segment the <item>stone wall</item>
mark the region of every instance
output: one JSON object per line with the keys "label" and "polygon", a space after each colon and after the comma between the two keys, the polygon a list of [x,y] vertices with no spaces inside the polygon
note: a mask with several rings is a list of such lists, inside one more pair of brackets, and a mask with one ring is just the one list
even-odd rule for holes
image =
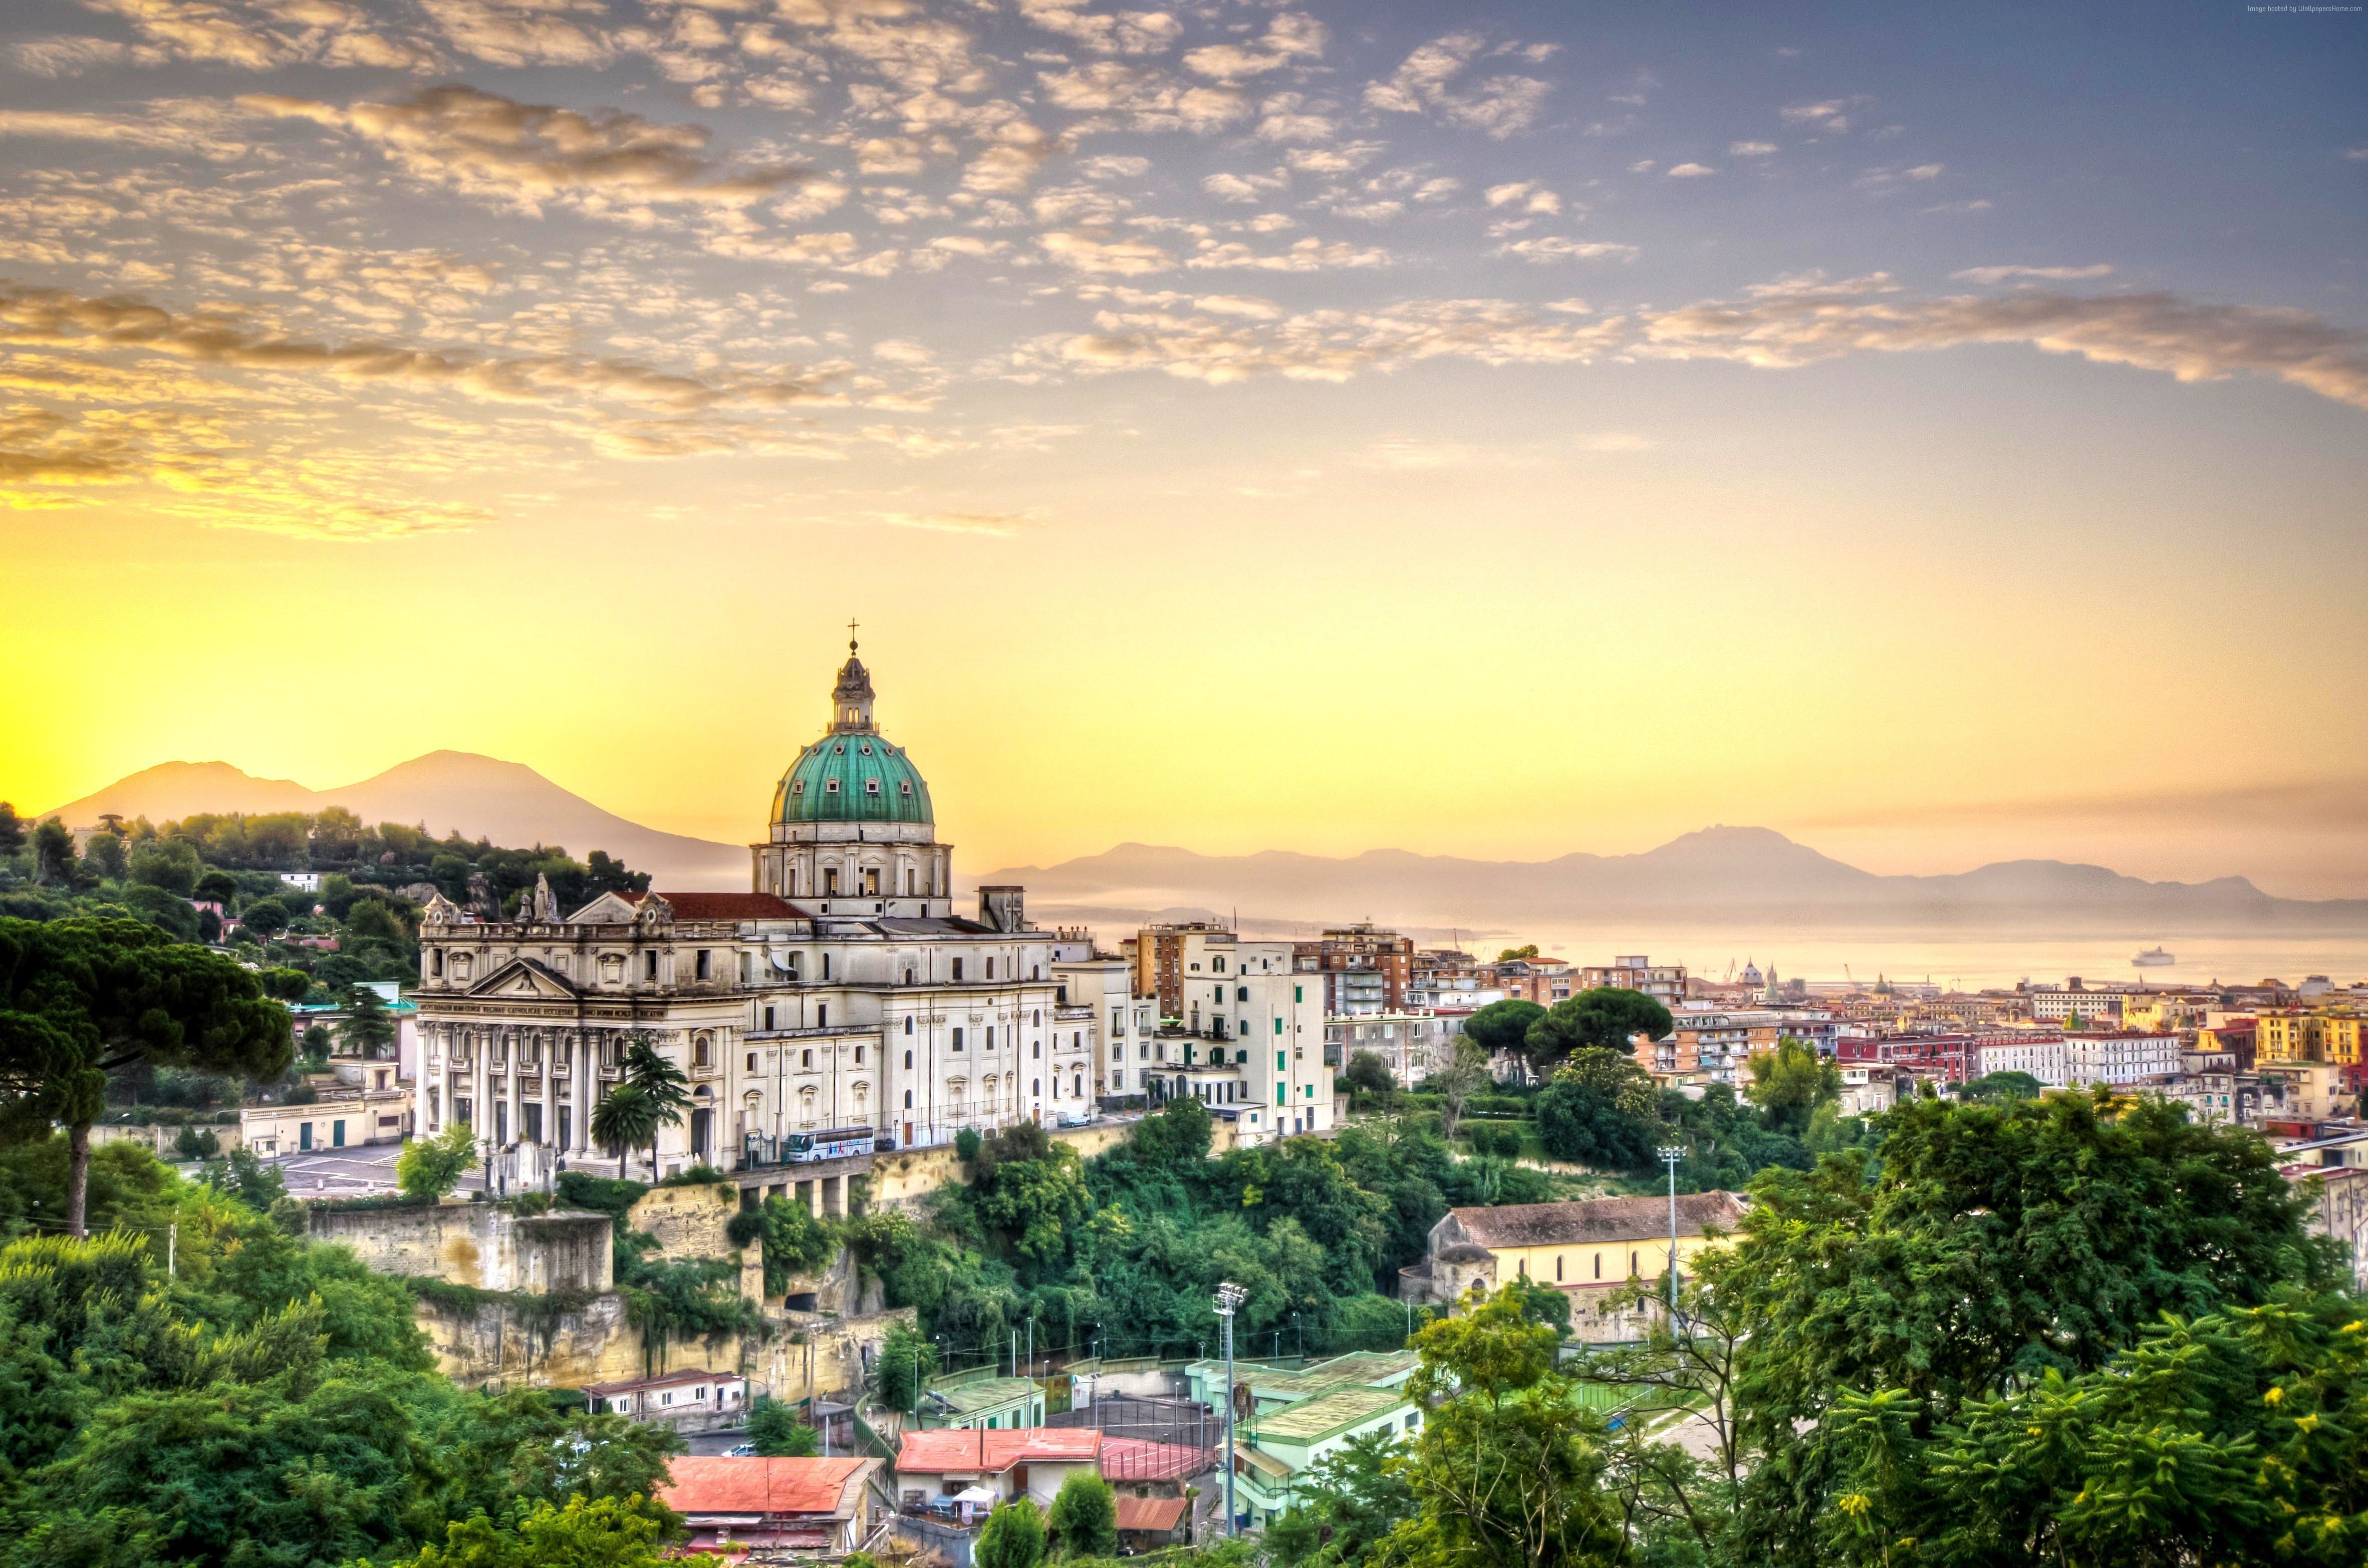
{"label": "stone wall", "polygon": [[[416,1319],[427,1336],[439,1369],[463,1386],[578,1388],[589,1383],[638,1378],[643,1372],[643,1335],[628,1320],[624,1297],[612,1291],[589,1297],[581,1306],[559,1312],[525,1311],[518,1301],[494,1300],[457,1312],[423,1300]],[[739,1348],[735,1337],[725,1359],[700,1364],[726,1368],[735,1366]],[[677,1365],[694,1365],[690,1357],[676,1356]]]}
{"label": "stone wall", "polygon": [[761,1390],[778,1399],[793,1402],[812,1397],[852,1403],[892,1326],[916,1327],[916,1314],[910,1307],[845,1318],[828,1318],[809,1312],[775,1314],[783,1328],[767,1343],[748,1346],[754,1355],[743,1369]]}
{"label": "stone wall", "polygon": [[655,1236],[662,1256],[669,1261],[725,1258],[734,1251],[726,1232],[731,1220],[739,1210],[738,1188],[729,1183],[655,1187],[637,1199],[627,1213],[627,1228]]}
{"label": "stone wall", "polygon": [[380,1273],[430,1278],[490,1292],[608,1291],[614,1284],[609,1217],[574,1210],[520,1218],[492,1203],[444,1203],[432,1206],[341,1210],[330,1205],[313,1206],[309,1212],[310,1236],[316,1242],[350,1246],[369,1267]]}
{"label": "stone wall", "polygon": [[[966,1171],[951,1142],[928,1148],[875,1154],[866,1187],[866,1203],[871,1209],[908,1209],[941,1187],[967,1180]],[[1053,1142],[1074,1148],[1081,1159],[1088,1159],[1126,1141],[1134,1123],[1104,1121],[1079,1128],[1048,1130]]]}

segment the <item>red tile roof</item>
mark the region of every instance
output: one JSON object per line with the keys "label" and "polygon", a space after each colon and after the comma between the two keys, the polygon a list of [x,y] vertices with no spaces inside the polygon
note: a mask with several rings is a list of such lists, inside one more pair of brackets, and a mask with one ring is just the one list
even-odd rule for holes
{"label": "red tile roof", "polygon": [[672,1482],[659,1490],[661,1499],[677,1511],[689,1516],[726,1515],[746,1516],[840,1515],[854,1480],[878,1461],[860,1458],[764,1458],[721,1456],[684,1456],[670,1460]]}
{"label": "red tile roof", "polygon": [[1105,1436],[1100,1452],[1100,1470],[1105,1479],[1114,1482],[1185,1479],[1214,1467],[1215,1450],[1194,1446]]}
{"label": "red tile roof", "polygon": [[1012,1429],[938,1429],[905,1432],[895,1468],[901,1472],[999,1472],[1018,1464],[1035,1462],[1087,1462],[1096,1460],[1102,1449],[1102,1434],[1093,1429],[1041,1427]]}
{"label": "red tile roof", "polygon": [[[653,891],[671,906],[679,920],[784,919],[796,917],[797,912],[779,897],[769,893]],[[649,895],[643,892],[620,895],[637,904]]]}
{"label": "red tile roof", "polygon": [[1116,1502],[1116,1528],[1121,1531],[1138,1530],[1162,1532],[1174,1529],[1182,1519],[1189,1506],[1189,1501],[1181,1497],[1150,1497],[1121,1496]]}

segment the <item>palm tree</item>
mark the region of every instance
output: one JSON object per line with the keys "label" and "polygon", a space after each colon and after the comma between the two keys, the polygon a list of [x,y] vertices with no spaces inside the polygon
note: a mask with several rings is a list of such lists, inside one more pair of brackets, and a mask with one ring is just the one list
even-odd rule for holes
{"label": "palm tree", "polygon": [[644,1135],[652,1147],[652,1178],[657,1179],[657,1131],[664,1125],[681,1125],[684,1110],[691,1104],[688,1079],[683,1071],[661,1054],[646,1034],[633,1037],[626,1047],[623,1085],[638,1093],[652,1107],[653,1119]]}
{"label": "palm tree", "polygon": [[628,1082],[612,1087],[594,1108],[589,1128],[595,1140],[604,1147],[614,1147],[619,1154],[619,1180],[625,1179],[627,1151],[645,1140],[655,1140],[659,1124],[657,1108],[641,1090]]}

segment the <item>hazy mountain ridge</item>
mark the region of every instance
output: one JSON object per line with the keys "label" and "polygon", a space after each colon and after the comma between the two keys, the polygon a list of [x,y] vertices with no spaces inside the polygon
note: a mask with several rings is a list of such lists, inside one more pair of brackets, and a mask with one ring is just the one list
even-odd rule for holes
{"label": "hazy mountain ridge", "polygon": [[1720,826],[1689,834],[1647,852],[1621,856],[1573,854],[1541,862],[1498,862],[1381,850],[1337,859],[1277,850],[1238,857],[1205,857],[1180,848],[1132,844],[1049,867],[1010,868],[979,880],[1023,882],[1040,903],[1144,907],[1201,904],[1268,919],[1372,919],[1466,926],[1585,922],[1604,917],[1672,922],[1774,921],[1811,925],[1949,925],[2033,920],[2157,931],[2254,926],[2279,929],[2368,930],[2368,900],[2304,901],[2275,898],[2237,876],[2200,883],[2152,882],[2095,866],[2050,860],[2011,860],[1946,875],[1881,875],[1842,863],[1770,829]]}
{"label": "hazy mountain ridge", "polygon": [[[1971,926],[2018,922],[2127,929],[2143,934],[2243,929],[2368,932],[2368,900],[2307,901],[2272,897],[2238,876],[2195,883],[2146,881],[2093,865],[2034,859],[2002,861],[1947,875],[1880,875],[1848,865],[1767,828],[1719,826],[1684,835],[1645,853],[1611,856],[1575,853],[1539,862],[1493,861],[1383,848],[1335,858],[1278,849],[1231,858],[1134,842],[1047,867],[1019,867],[961,879],[964,884],[1022,882],[1040,915],[1108,924],[1209,911],[1239,915],[1246,925],[1370,919],[1407,927],[1500,928],[1611,919],[1673,923],[1777,922],[1815,926]],[[52,812],[79,828],[107,811],[159,822],[199,812],[315,811],[340,804],[370,822],[396,821],[511,845],[560,844],[578,858],[601,848],[675,888],[745,890],[749,878],[746,848],[652,830],[594,805],[524,766],[474,754],[439,750],[348,786],[316,791],[290,780],[256,778],[225,763],[169,763],[143,770]]]}
{"label": "hazy mountain ridge", "polygon": [[256,778],[226,763],[168,763],[150,767],[42,815],[62,814],[71,827],[87,826],[108,811],[159,823],[199,812],[318,812],[335,804],[351,811],[367,823],[423,824],[438,837],[453,830],[506,846],[560,845],[578,859],[599,848],[672,885],[741,890],[749,882],[747,849],[650,829],[596,806],[525,766],[470,753],[438,750],[350,785],[315,791],[290,780]]}

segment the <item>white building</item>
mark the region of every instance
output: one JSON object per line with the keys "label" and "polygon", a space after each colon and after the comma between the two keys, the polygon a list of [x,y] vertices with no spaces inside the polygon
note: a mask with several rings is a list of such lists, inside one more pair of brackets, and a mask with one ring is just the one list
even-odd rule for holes
{"label": "white building", "polygon": [[2074,987],[2032,987],[2027,994],[2033,1019],[2037,1022],[2061,1024],[2074,1017],[2091,1023],[2107,1019],[2119,1020],[2124,1002],[2123,994]]}
{"label": "white building", "polygon": [[1979,1076],[2000,1073],[2023,1073],[2048,1087],[2064,1087],[2069,1084],[2066,1041],[2060,1035],[2033,1035],[2027,1040],[2009,1037],[2002,1041],[1992,1036],[1977,1046]]}
{"label": "white building", "polygon": [[1325,1060],[1336,1074],[1360,1052],[1370,1052],[1385,1062],[1400,1087],[1411,1087],[1424,1081],[1434,1067],[1445,1062],[1462,1030],[1463,1016],[1443,1016],[1423,1008],[1400,1011],[1332,1016],[1325,1020]]}
{"label": "white building", "polygon": [[1294,972],[1292,942],[1245,940],[1225,930],[1193,930],[1185,936],[1180,960],[1181,1028],[1163,1028],[1155,1043],[1165,1068],[1153,1075],[1154,1093],[1168,1098],[1190,1095],[1203,1100],[1214,1114],[1235,1124],[1236,1141],[1250,1144],[1334,1127],[1333,1073],[1325,1062],[1321,975]]}
{"label": "white building", "polygon": [[2066,1080],[2077,1085],[2100,1084],[2122,1086],[2181,1072],[2180,1041],[2176,1034],[2116,1033],[2068,1034],[2064,1039]]}
{"label": "white building", "polygon": [[[541,887],[510,921],[479,922],[439,897],[429,903],[422,926],[416,1129],[427,1134],[464,1119],[496,1151],[524,1151],[518,1180],[552,1155],[594,1163],[590,1119],[634,1038],[644,1039],[688,1074],[692,1105],[680,1124],[661,1130],[655,1163],[660,1176],[701,1163],[728,1171],[777,1165],[818,1132],[878,1137],[906,1146],[946,1142],[960,1129],[1080,1119],[1094,1108],[1109,993],[1087,932],[1042,930],[1028,922],[1020,888],[983,887],[975,919],[952,913],[950,846],[937,841],[928,786],[905,754],[878,733],[868,671],[851,655],[837,679],[829,730],[802,753],[777,788],[767,841],[752,846],[754,892],[607,893],[565,915]],[[645,1150],[627,1164],[649,1175]]]}

